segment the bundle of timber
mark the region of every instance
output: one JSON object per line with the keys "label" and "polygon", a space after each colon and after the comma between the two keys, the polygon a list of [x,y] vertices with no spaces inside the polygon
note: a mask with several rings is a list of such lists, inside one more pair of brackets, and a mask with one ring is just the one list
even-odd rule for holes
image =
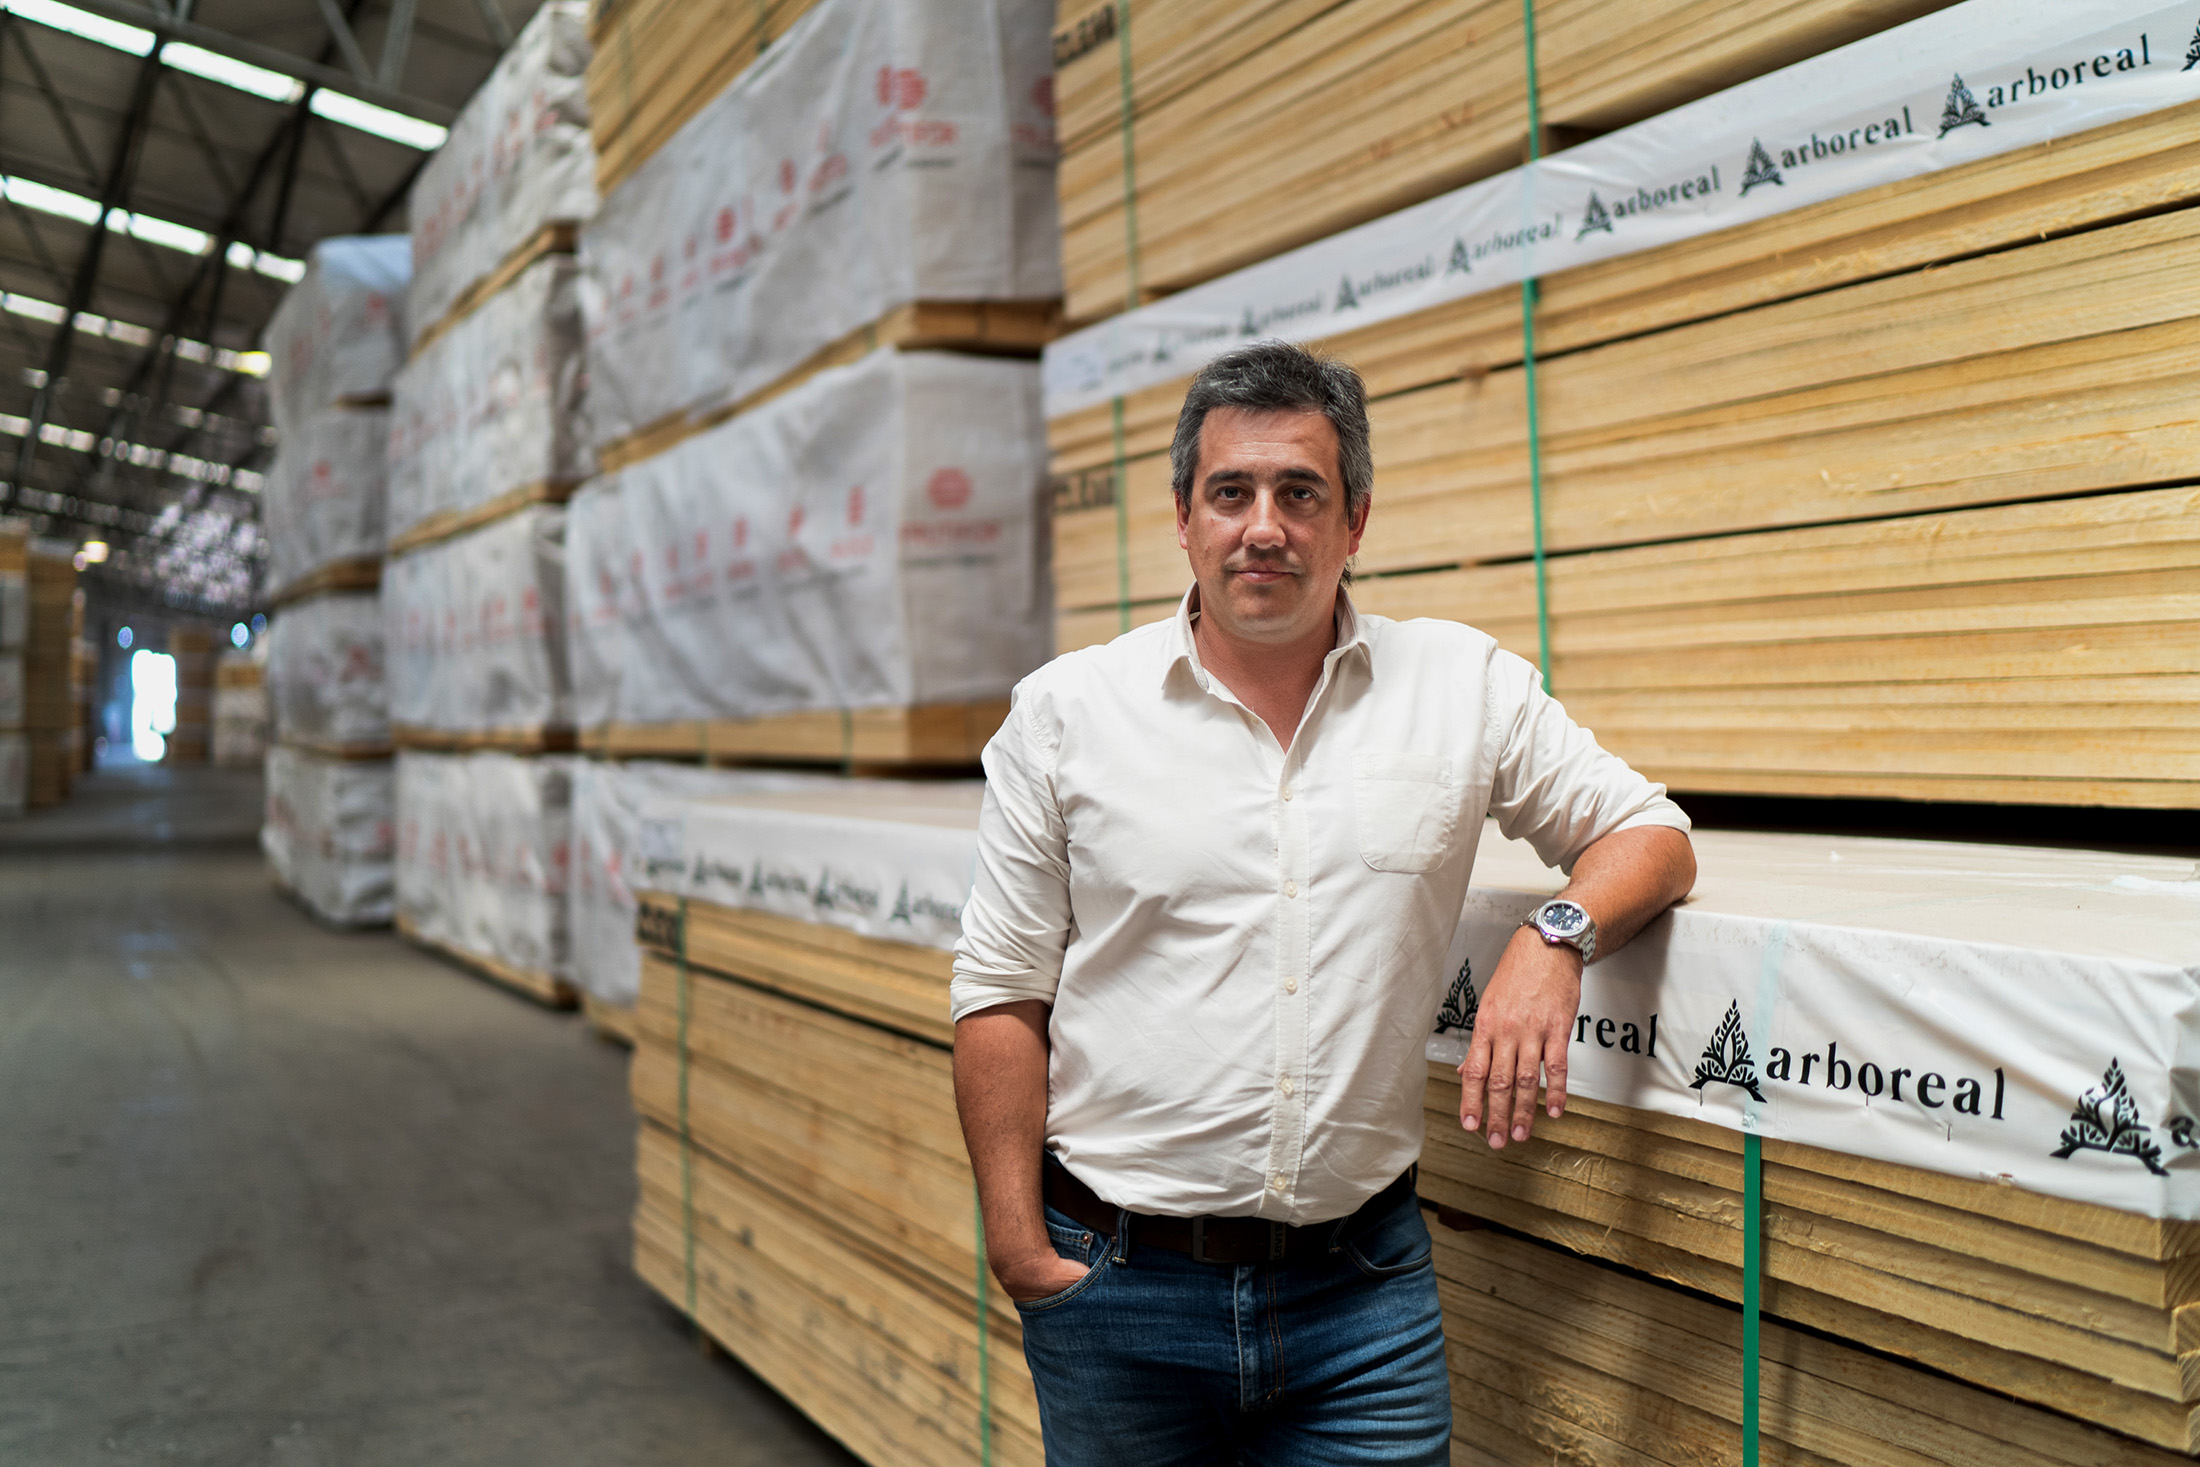
{"label": "bundle of timber", "polygon": [[0,816],[12,817],[24,813],[29,779],[29,744],[26,732],[25,646],[29,633],[28,531],[16,523],[0,521]]}
{"label": "bundle of timber", "polygon": [[393,858],[395,843],[393,767],[390,761],[345,761],[277,745],[266,752],[266,815],[260,839],[278,885],[323,921],[345,926],[377,926],[389,923],[394,909]]}
{"label": "bundle of timber", "polygon": [[26,813],[29,775],[29,745],[26,736],[20,730],[0,730],[0,818],[16,818]]}
{"label": "bundle of timber", "polygon": [[407,750],[397,757],[396,921],[401,933],[508,987],[556,1008],[573,1006],[567,903],[573,759],[556,756],[523,757],[493,752],[445,755]]}
{"label": "bundle of timber", "polygon": [[306,414],[279,446],[262,491],[264,527],[269,549],[267,576],[271,601],[279,604],[324,591],[371,589],[379,584],[380,562],[386,545],[387,453],[390,426],[387,408],[330,406]]}
{"label": "bundle of timber", "polygon": [[277,431],[287,437],[299,433],[310,415],[332,404],[386,402],[390,379],[405,357],[403,318],[407,285],[411,276],[411,245],[403,235],[326,238],[310,250],[305,275],[285,295],[262,336],[271,359],[268,381],[270,408]]}
{"label": "bundle of timber", "polygon": [[637,905],[633,883],[648,865],[638,844],[642,807],[651,798],[707,798],[800,787],[806,777],[765,771],[730,771],[651,761],[625,763],[582,758],[572,764],[572,862],[569,910],[573,977],[590,1020],[602,1031],[631,1042],[633,1009],[639,989],[639,955],[634,939]]}
{"label": "bundle of timber", "polygon": [[341,759],[387,758],[391,748],[390,691],[385,672],[385,628],[380,594],[369,592],[329,592],[284,609],[267,634],[266,696],[278,735],[284,743]]}
{"label": "bundle of timber", "polygon": [[[1748,1461],[1742,1418],[1745,1337],[1741,1311],[1493,1228],[1434,1226],[1434,1262],[1444,1311],[1454,1410],[1453,1462],[1466,1467],[1509,1467],[1556,1462],[1687,1466]],[[2166,1467],[2187,1460],[1809,1332],[1768,1323],[1761,1333],[1760,1461],[1804,1464],[1875,1464],[1879,1467]]]}
{"label": "bundle of timber", "polygon": [[270,707],[266,678],[268,663],[262,651],[266,645],[265,637],[251,652],[237,650],[223,654],[217,662],[213,704],[212,762],[219,767],[253,767],[262,764],[269,743]]}
{"label": "bundle of timber", "polygon": [[571,251],[575,229],[593,211],[595,161],[583,80],[591,55],[581,0],[551,0],[537,9],[454,122],[443,145],[422,168],[411,193],[413,287],[408,312],[415,351],[544,252]]}
{"label": "bundle of timber", "polygon": [[388,442],[388,528],[393,552],[439,539],[531,503],[563,500],[588,470],[581,423],[585,388],[577,270],[571,254],[553,254],[537,260],[428,344],[396,375]]}
{"label": "bundle of timber", "polygon": [[593,745],[618,752],[969,764],[997,725],[1011,686],[1046,657],[1050,603],[1039,489],[1043,468],[1036,371],[1028,362],[882,350],[854,365],[825,371],[784,396],[591,485],[572,503],[567,590],[576,708]]}
{"label": "bundle of timber", "polygon": [[818,0],[598,0],[588,19],[593,50],[586,75],[590,121],[597,161],[597,187],[605,195],[783,35]]}
{"label": "bundle of timber", "polygon": [[[1364,370],[1380,469],[1355,599],[1374,612],[1467,619],[1547,666],[1552,686],[1610,747],[1678,789],[2171,807],[2200,805],[2191,575],[2190,491],[2160,490],[2192,455],[2194,296],[2179,287],[2200,259],[2200,73],[2175,72],[2163,33],[2093,38],[2099,20],[1968,3],[1115,320],[1048,350],[1062,648],[1167,614],[1188,580],[1168,500],[1166,450],[1185,371],[1237,337],[1227,320],[1320,342]],[[2098,86],[2082,105],[2045,82],[1952,89],[1928,57],[1955,32],[2017,49],[2100,40]],[[1801,100],[1892,115],[1841,134],[1841,148],[1767,144]],[[1641,206],[1632,178],[1656,168],[1712,181],[1702,197]],[[1550,230],[1473,231],[1553,197],[1574,203]],[[1546,269],[1538,284],[1530,359],[1515,281]],[[1940,139],[1923,121],[1946,102]]]}
{"label": "bundle of timber", "polygon": [[563,506],[533,505],[452,538],[396,556],[387,563],[383,593],[390,663],[390,715],[398,743],[412,747],[539,750],[572,744],[572,706],[563,615],[566,513]]}
{"label": "bundle of timber", "polygon": [[[986,1277],[971,1178],[955,1115],[945,1043],[948,954],[969,880],[979,786],[810,779],[796,787],[728,799],[649,799],[643,809],[640,931],[654,950],[642,956],[633,1093],[642,1118],[635,1259],[642,1277],[866,1461],[882,1464],[1038,1463],[1037,1405],[1021,1354],[1018,1314]],[[694,874],[694,896],[670,894],[666,881]]]}
{"label": "bundle of timber", "polygon": [[207,627],[196,625],[172,627],[168,635],[168,654],[173,660],[175,683],[175,724],[165,737],[163,762],[206,764],[211,749],[216,650],[215,634]]}
{"label": "bundle of timber", "polygon": [[1535,1140],[1497,1153],[1459,1131],[1455,1062],[1473,1025],[1477,990],[1524,913],[1563,879],[1495,832],[1485,837],[1454,958],[1459,968],[1432,1041],[1421,1193],[1432,1202],[1732,1300],[1742,1296],[1744,1132],[1765,1137],[1763,1302],[1773,1315],[2180,1452],[2200,1451],[2200,1387],[2189,1368],[2200,1237],[2200,1144],[2190,1106],[2200,904],[2190,860],[1895,841],[1698,832],[1701,875],[1694,898],[1635,944],[1587,969],[1570,1063],[1568,1115],[1538,1122]]}
{"label": "bundle of timber", "polygon": [[606,467],[630,462],[788,385],[804,371],[852,359],[878,345],[953,346],[1030,354],[1048,337],[1059,287],[1045,0],[824,0],[611,193],[583,234],[594,442]]}
{"label": "bundle of timber", "polygon": [[[1067,315],[1082,322],[1199,282],[1500,171],[1520,161],[1530,125],[1525,10],[1519,0],[1166,0],[1063,0],[1055,46],[1061,148],[1060,191]],[[1952,0],[1814,0],[1772,7],[1724,6],[1700,0],[1546,0],[1533,6],[1541,124],[1558,138],[1610,131],[1949,5]]]}
{"label": "bundle of timber", "polygon": [[56,804],[68,798],[75,771],[78,731],[72,687],[74,598],[77,586],[73,544],[0,535],[0,573],[8,569],[10,560],[23,576],[25,609],[21,668],[21,723],[26,745],[25,804],[32,809]]}

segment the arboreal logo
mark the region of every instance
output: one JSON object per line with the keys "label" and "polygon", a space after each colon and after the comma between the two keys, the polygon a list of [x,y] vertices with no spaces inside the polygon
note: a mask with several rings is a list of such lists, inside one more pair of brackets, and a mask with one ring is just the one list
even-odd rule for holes
{"label": "arboreal logo", "polygon": [[2081,1149],[2132,1156],[2157,1175],[2168,1175],[2157,1143],[2148,1139],[2151,1128],[2140,1120],[2138,1109],[2118,1060],[2112,1058],[2100,1084],[2082,1093],[2060,1137],[2060,1145],[2050,1155],[2065,1160]]}
{"label": "arboreal logo", "polygon": [[1448,992],[1437,1017],[1435,1033],[1439,1035],[1454,1030],[1469,1034],[1473,1032],[1478,1011],[1478,996],[1471,974],[1471,960],[1463,962]]}
{"label": "arboreal logo", "polygon": [[1740,188],[1740,196],[1745,198],[1751,189],[1762,184],[1768,184],[1784,187],[1784,181],[1772,158],[1759,139],[1753,138]]}
{"label": "arboreal logo", "polygon": [[1447,276],[1453,273],[1471,273],[1472,269],[1471,253],[1463,239],[1455,238],[1445,272]]}
{"label": "arboreal logo", "polygon": [[1349,273],[1341,277],[1334,310],[1339,311],[1350,308],[1357,308],[1359,301]]}
{"label": "arboreal logo", "polygon": [[1973,124],[1990,127],[1989,120],[1960,75],[1956,74],[1953,79],[1941,120],[1938,136],[1944,137],[1956,127]]}
{"label": "arboreal logo", "polygon": [[1611,216],[1596,192],[1592,191],[1583,215],[1583,221],[1576,235],[1577,242],[1591,232],[1613,232]]}
{"label": "arboreal logo", "polygon": [[1765,1101],[1736,1001],[1731,1002],[1697,1064],[1690,1087],[1701,1091],[1710,1083],[1725,1083],[1744,1090],[1761,1103]]}
{"label": "arboreal logo", "polygon": [[2200,23],[2196,23],[2194,35],[2189,47],[2184,63],[2180,70],[2189,71],[2200,65]]}

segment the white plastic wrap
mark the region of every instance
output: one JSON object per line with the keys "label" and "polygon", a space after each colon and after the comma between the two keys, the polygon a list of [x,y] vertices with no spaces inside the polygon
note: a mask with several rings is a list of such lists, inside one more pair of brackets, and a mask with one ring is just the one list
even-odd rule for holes
{"label": "white plastic wrap", "polygon": [[279,447],[262,492],[264,526],[269,546],[268,583],[278,593],[330,565],[380,557],[386,547],[387,449],[391,414],[381,407],[329,407],[307,414]]}
{"label": "white plastic wrap", "polygon": [[262,337],[272,360],[267,383],[274,426],[286,437],[299,431],[307,415],[340,399],[385,392],[407,353],[403,321],[406,288],[411,274],[411,246],[404,235],[325,238],[309,252],[306,273],[285,295]]}
{"label": "white plastic wrap", "polygon": [[576,264],[571,256],[554,255],[535,262],[507,287],[433,342],[398,374],[394,387],[388,451],[390,537],[395,538],[441,512],[474,509],[515,490],[551,480],[569,484],[585,476],[590,458],[583,442],[582,401],[586,390]]}
{"label": "white plastic wrap", "polygon": [[767,386],[830,343],[914,300],[1048,299],[1061,294],[1054,172],[1050,0],[825,0],[615,190],[583,234],[591,356],[591,418],[599,445],[682,410],[706,411]]}
{"label": "white plastic wrap", "polygon": [[410,305],[410,339],[444,317],[467,289],[487,276],[546,225],[582,221],[594,210],[594,162],[584,77],[590,55],[582,0],[551,0],[537,10],[457,117],[442,148],[424,166],[410,196],[411,255],[415,279]]}
{"label": "white plastic wrap", "polygon": [[1040,489],[1046,459],[1033,366],[1000,359],[879,351],[588,487],[571,504],[568,603],[581,725],[755,716],[807,709],[900,706],[999,698],[1051,652],[1051,597]]}
{"label": "white plastic wrap", "polygon": [[828,777],[764,771],[714,769],[657,762],[615,763],[579,759],[573,769],[570,917],[574,981],[597,999],[619,1006],[632,1006],[639,992],[640,957],[634,934],[637,905],[633,884],[639,861],[637,841],[643,804],[650,799],[698,800],[774,791],[796,791],[831,781]]}
{"label": "white plastic wrap", "polygon": [[381,925],[392,919],[394,896],[392,860],[395,842],[394,769],[389,760],[351,761],[325,758],[281,746],[268,750],[266,768],[266,813],[260,845],[279,880],[323,920],[348,925]]}
{"label": "white plastic wrap", "polygon": [[26,572],[18,570],[0,571],[0,649],[19,649],[25,645],[28,632],[29,595]]}
{"label": "white plastic wrap", "polygon": [[270,629],[266,694],[278,738],[312,744],[359,746],[387,745],[390,738],[390,705],[385,663],[385,618],[380,595],[372,591],[334,593],[307,599],[279,611]]}
{"label": "white plastic wrap", "polygon": [[494,753],[443,755],[405,751],[397,756],[397,911],[421,937],[533,973],[570,977],[567,898],[573,759],[566,756],[526,757]]}
{"label": "white plastic wrap", "polygon": [[2191,7],[2119,0],[1969,0],[1102,322],[1050,344],[1046,352],[1046,411],[1054,417],[1191,374],[1219,353],[1258,337],[1316,340],[1520,281],[1699,236],[1811,204],[2039,144],[2200,98],[2199,40]]}
{"label": "white plastic wrap", "polygon": [[458,536],[391,559],[385,566],[383,592],[388,630],[391,720],[398,725],[450,733],[476,733],[572,726],[572,707],[563,622],[566,510],[559,506],[537,505]]}

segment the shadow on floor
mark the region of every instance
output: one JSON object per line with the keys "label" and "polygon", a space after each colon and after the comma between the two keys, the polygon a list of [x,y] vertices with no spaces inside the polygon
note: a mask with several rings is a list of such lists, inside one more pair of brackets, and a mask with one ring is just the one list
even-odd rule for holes
{"label": "shadow on floor", "polygon": [[220,769],[205,765],[147,764],[126,755],[105,760],[94,771],[78,778],[67,801],[12,819],[0,819],[0,850],[119,850],[143,847],[248,846],[255,842],[263,817],[264,785],[260,768]]}

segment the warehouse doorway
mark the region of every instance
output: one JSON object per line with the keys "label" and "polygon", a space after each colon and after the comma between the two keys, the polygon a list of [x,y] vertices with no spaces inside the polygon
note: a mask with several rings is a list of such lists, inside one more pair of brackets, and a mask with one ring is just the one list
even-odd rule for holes
{"label": "warehouse doorway", "polygon": [[170,654],[141,649],[133,652],[129,666],[131,694],[130,735],[131,750],[140,761],[157,762],[165,756],[166,738],[176,727],[177,683],[176,660]]}

